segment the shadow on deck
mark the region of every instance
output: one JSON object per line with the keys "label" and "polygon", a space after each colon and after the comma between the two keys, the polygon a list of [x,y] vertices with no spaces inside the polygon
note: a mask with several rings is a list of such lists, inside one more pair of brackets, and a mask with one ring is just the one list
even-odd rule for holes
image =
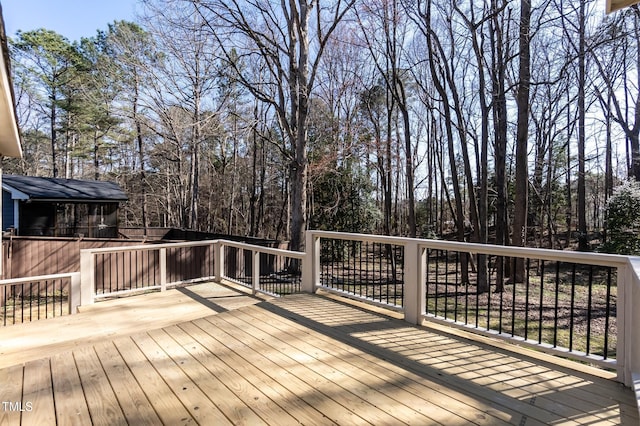
{"label": "shadow on deck", "polygon": [[[40,357],[14,361],[0,370],[0,400],[14,403],[0,407],[0,424],[197,424],[435,424],[458,425],[639,424],[633,391],[593,373],[590,367],[569,368],[532,352],[524,354],[489,345],[467,335],[457,335],[429,327],[414,327],[405,322],[332,297],[300,294],[279,299],[260,300],[238,293],[218,298],[186,288],[171,294],[187,298],[205,308],[194,317],[168,314],[169,310],[144,308],[147,319],[142,330],[125,329],[93,339],[71,340],[51,353],[40,347]],[[96,308],[116,318],[131,304],[124,300]]]}

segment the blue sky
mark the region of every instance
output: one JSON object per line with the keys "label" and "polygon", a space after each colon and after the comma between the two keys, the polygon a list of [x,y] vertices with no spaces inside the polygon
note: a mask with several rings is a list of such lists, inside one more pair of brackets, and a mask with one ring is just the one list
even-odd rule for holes
{"label": "blue sky", "polygon": [[28,31],[43,28],[53,30],[73,41],[78,40],[82,37],[95,36],[97,29],[106,29],[108,24],[116,20],[134,20],[136,7],[136,0],[1,0],[7,35],[13,38],[17,30]]}

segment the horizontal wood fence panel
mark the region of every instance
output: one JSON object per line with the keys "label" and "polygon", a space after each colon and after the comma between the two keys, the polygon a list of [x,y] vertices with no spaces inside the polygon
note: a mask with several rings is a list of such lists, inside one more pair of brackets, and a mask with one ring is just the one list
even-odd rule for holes
{"label": "horizontal wood fence panel", "polygon": [[78,272],[80,267],[80,250],[87,249],[128,246],[142,244],[139,240],[93,239],[53,238],[27,237],[13,237],[3,241],[4,269],[4,278],[18,278],[41,275]]}

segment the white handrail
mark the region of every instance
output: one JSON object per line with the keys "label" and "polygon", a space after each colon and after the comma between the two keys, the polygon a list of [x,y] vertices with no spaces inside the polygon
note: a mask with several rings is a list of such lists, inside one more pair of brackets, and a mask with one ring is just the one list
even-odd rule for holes
{"label": "white handrail", "polygon": [[283,256],[291,258],[299,259],[303,259],[305,257],[305,253],[301,252],[279,249],[267,247],[245,243],[236,242],[227,240],[219,240],[220,244],[241,249],[252,250],[257,251],[262,253],[271,254],[279,256]]}
{"label": "white handrail", "polygon": [[172,243],[152,244],[148,244],[116,247],[96,248],[83,249],[81,252],[97,254],[115,252],[122,252],[140,250],[148,251],[151,250],[156,250],[164,248],[191,247],[212,245],[218,242],[220,240],[206,240],[204,241],[190,242]]}
{"label": "white handrail", "polygon": [[52,280],[60,279],[71,278],[78,275],[78,272],[74,272],[70,273],[64,273],[44,275],[26,277],[18,278],[12,278],[0,280],[0,286],[12,285],[17,284],[39,281]]}
{"label": "white handrail", "polygon": [[601,253],[587,253],[536,248],[509,246],[499,246],[487,244],[426,239],[417,239],[405,237],[397,237],[327,231],[314,231],[309,231],[313,237],[379,243],[405,246],[409,243],[417,243],[425,248],[455,251],[477,254],[481,254],[525,258],[529,257],[543,260],[560,261],[601,266],[610,266],[619,267],[627,264],[629,256]]}

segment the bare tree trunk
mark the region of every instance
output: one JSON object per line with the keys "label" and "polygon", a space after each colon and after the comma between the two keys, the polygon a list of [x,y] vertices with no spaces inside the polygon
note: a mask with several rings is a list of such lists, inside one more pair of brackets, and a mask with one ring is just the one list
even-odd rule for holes
{"label": "bare tree trunk", "polygon": [[[507,131],[507,116],[505,86],[506,76],[506,69],[504,48],[503,31],[499,14],[495,13],[499,10],[497,0],[492,0],[492,8],[494,13],[492,34],[493,42],[493,67],[494,71],[493,92],[495,140],[495,155],[496,189],[497,194],[496,207],[497,211],[496,218],[496,245],[509,245],[508,224],[508,207],[506,173]],[[496,292],[503,292],[505,272],[508,266],[501,257],[497,267]]]}
{"label": "bare tree trunk", "polygon": [[[528,193],[528,130],[529,108],[530,64],[530,25],[531,7],[530,0],[520,0],[519,79],[517,98],[517,127],[516,150],[515,203],[513,230],[513,244],[522,247],[526,245],[527,235]],[[515,258],[515,268],[512,275],[514,283],[523,282],[525,274],[524,258]]]}
{"label": "bare tree trunk", "polygon": [[[610,105],[606,111],[606,132],[605,177],[605,204],[613,192],[613,169],[612,158],[613,154],[612,137],[612,130],[611,126],[612,122],[611,117],[611,110]],[[609,93],[607,103],[609,106],[611,102],[611,94]]]}
{"label": "bare tree trunk", "polygon": [[143,235],[146,236],[148,227],[147,216],[147,206],[146,183],[145,169],[144,152],[144,142],[142,132],[142,125],[138,113],[139,87],[138,74],[134,70],[134,95],[132,113],[133,111],[132,119],[133,119],[136,132],[136,136],[138,160],[140,169],[139,174],[139,180],[141,196],[141,214],[142,218]]}
{"label": "bare tree trunk", "polygon": [[256,103],[253,112],[253,122],[251,134],[252,150],[251,187],[251,193],[249,201],[250,227],[250,231],[249,233],[252,237],[257,235],[256,205],[258,194],[257,195],[258,177],[258,172],[257,168],[258,162],[258,138],[257,134],[258,118],[258,107]]}
{"label": "bare tree trunk", "polygon": [[413,238],[417,237],[417,232],[415,210],[414,176],[413,149],[411,143],[411,134],[409,114],[405,104],[401,109],[403,119],[405,146],[405,167],[407,191],[408,195],[408,216],[409,236]]}
{"label": "bare tree trunk", "polygon": [[[480,157],[478,167],[478,172],[479,176],[478,183],[479,189],[477,203],[477,236],[478,242],[485,244],[488,242],[488,168],[489,123],[491,108],[486,98],[487,88],[483,51],[483,40],[482,36],[478,37],[477,28],[475,21],[473,2],[469,1],[469,6],[472,13],[470,19],[466,19],[465,15],[460,9],[456,8],[467,24],[468,28],[471,33],[473,48],[477,64],[479,96],[481,114]],[[482,291],[488,291],[489,287],[488,264],[486,255],[477,255],[477,281],[478,285]]]}
{"label": "bare tree trunk", "polygon": [[[443,84],[445,71],[436,64],[446,62],[444,58],[438,57],[438,53],[443,51],[437,47],[438,41],[432,30],[431,23],[431,1],[428,1],[423,16],[428,49],[430,74],[434,85],[440,96],[440,99],[443,105],[442,110],[444,117],[444,123],[448,148],[449,162],[453,189],[454,191],[456,224],[458,241],[465,241],[465,221],[462,197],[456,162],[453,132],[453,121],[451,115],[451,107],[448,94]],[[464,283],[469,282],[469,274],[467,257],[465,253],[461,260],[461,279]],[[485,285],[488,283],[478,283],[477,291],[480,293],[486,291]]]}
{"label": "bare tree trunk", "polygon": [[578,211],[578,251],[585,251],[589,250],[588,241],[586,215],[586,194],[585,171],[585,118],[586,114],[585,99],[586,70],[585,57],[586,42],[585,25],[585,0],[580,0],[579,13],[578,19],[579,31],[578,62],[578,181],[577,185]]}
{"label": "bare tree trunk", "polygon": [[59,171],[57,164],[57,132],[56,128],[57,122],[57,118],[56,93],[54,88],[51,96],[50,119],[51,144],[52,172],[52,177],[57,179]]}

